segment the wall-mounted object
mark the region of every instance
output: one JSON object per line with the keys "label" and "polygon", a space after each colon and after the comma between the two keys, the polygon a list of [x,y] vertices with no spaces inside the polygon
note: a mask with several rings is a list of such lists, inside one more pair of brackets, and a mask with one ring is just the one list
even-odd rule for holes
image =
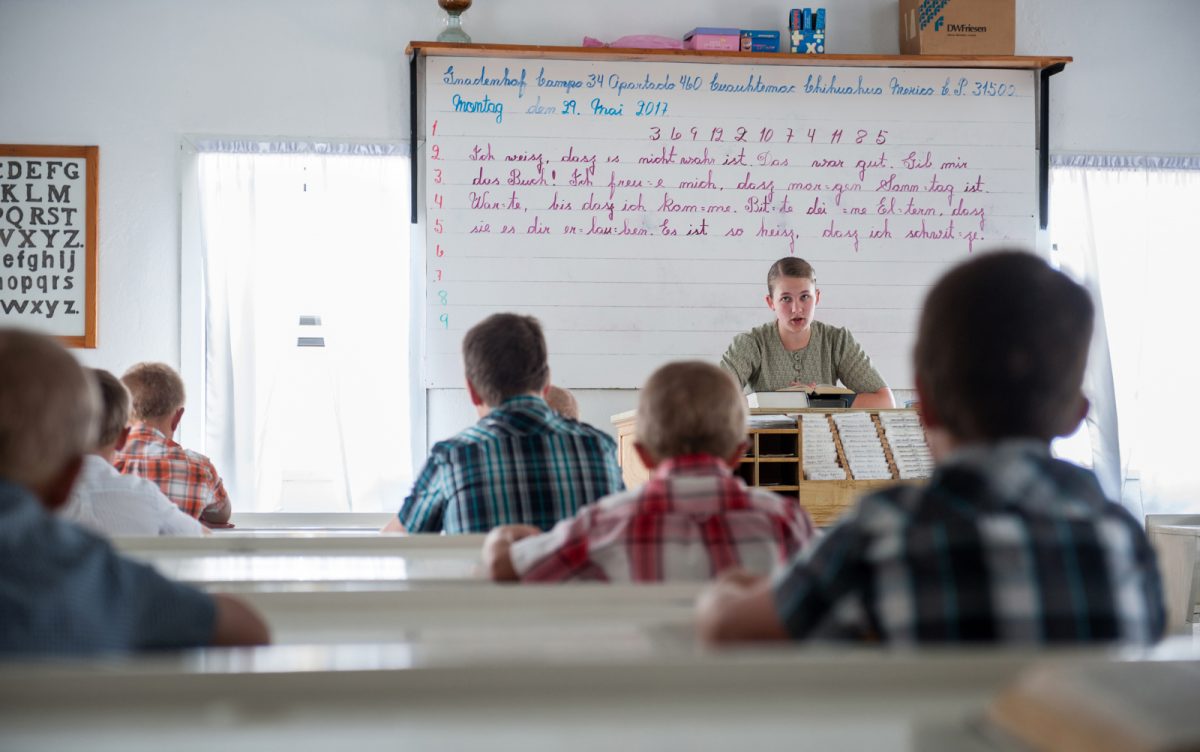
{"label": "wall-mounted object", "polygon": [[97,238],[98,146],[0,145],[0,326],[23,327],[56,336],[67,346],[93,348],[97,345]]}

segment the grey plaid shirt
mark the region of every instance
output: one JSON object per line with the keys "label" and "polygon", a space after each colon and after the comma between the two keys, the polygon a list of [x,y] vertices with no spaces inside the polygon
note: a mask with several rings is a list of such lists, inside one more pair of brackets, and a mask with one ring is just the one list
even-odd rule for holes
{"label": "grey plaid shirt", "polygon": [[1108,641],[1152,642],[1162,634],[1165,625],[1162,588],[1155,557],[1141,526],[1125,509],[1106,500],[1092,472],[1052,458],[1044,444],[1031,441],[1014,441],[959,451],[937,470],[927,486],[896,486],[867,496],[816,545],[806,550],[775,581],[775,599],[780,618],[794,638],[816,637],[877,639],[897,643],[1048,643]]}

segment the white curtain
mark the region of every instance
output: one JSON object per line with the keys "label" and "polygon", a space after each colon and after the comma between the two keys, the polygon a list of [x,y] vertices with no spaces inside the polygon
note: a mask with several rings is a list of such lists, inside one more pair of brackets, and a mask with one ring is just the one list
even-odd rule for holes
{"label": "white curtain", "polygon": [[[292,510],[287,497],[288,472],[314,451],[336,471],[328,511],[380,511],[396,509],[412,480],[411,451],[409,324],[409,164],[406,156],[374,144],[350,153],[320,153],[310,145],[224,143],[199,156],[201,239],[206,295],[206,385],[205,446],[222,473],[236,509],[246,511]],[[298,336],[322,336],[325,348],[297,348]],[[320,327],[299,327],[300,314],[320,315]],[[316,436],[303,433],[313,420],[322,421]]]}
{"label": "white curtain", "polygon": [[1097,304],[1097,330],[1085,388],[1094,405],[1090,421],[1095,469],[1110,494],[1117,498],[1130,478],[1140,478],[1140,494],[1123,494],[1135,516],[1151,513],[1192,513],[1200,511],[1200,438],[1200,395],[1192,394],[1200,369],[1200,349],[1195,331],[1200,318],[1194,307],[1200,296],[1200,158],[1065,157],[1056,159],[1051,174],[1051,237],[1062,265],[1087,284]]}

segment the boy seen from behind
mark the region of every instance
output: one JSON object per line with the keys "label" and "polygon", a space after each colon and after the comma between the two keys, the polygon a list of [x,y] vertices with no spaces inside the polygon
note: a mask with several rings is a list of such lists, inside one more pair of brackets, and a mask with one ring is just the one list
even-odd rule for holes
{"label": "boy seen from behind", "polygon": [[395,518],[382,531],[467,533],[485,532],[501,524],[521,523],[545,530],[590,502],[624,487],[613,438],[590,425],[564,418],[549,407],[544,399],[550,382],[547,345],[539,323],[532,317],[502,312],[489,317],[467,331],[462,344],[467,391],[481,419],[449,440],[438,442]]}
{"label": "boy seen from behind", "polygon": [[121,378],[132,396],[131,431],[123,448],[117,453],[114,464],[121,473],[137,475],[155,483],[166,496],[187,514],[209,526],[227,526],[231,513],[231,505],[221,479],[209,458],[199,453],[184,448],[173,440],[174,433],[182,419],[186,397],[182,378],[167,364],[142,362],[130,367]]}
{"label": "boy seen from behind", "polygon": [[732,473],[746,449],[747,411],[740,389],[729,375],[716,366],[700,362],[681,362],[665,365],[652,375],[639,395],[636,452],[653,475],[643,486],[603,498],[544,534],[530,526],[505,526],[491,531],[484,545],[484,563],[493,579],[535,581],[588,580],[633,582],[706,581],[735,566],[763,575],[784,564],[813,536],[813,522],[796,501],[745,484]]}
{"label": "boy seen from behind", "polygon": [[110,536],[156,535],[199,536],[208,532],[197,520],[186,514],[161,493],[158,487],[144,478],[119,473],[112,464],[117,451],[124,447],[130,431],[128,424],[130,398],[127,388],[112,374],[102,369],[91,369],[90,374],[98,385],[101,397],[100,433],[96,444],[84,459],[81,471],[67,503],[58,513],[61,518],[78,524],[98,534]]}
{"label": "boy seen from behind", "polygon": [[916,379],[929,445],[938,467],[926,486],[895,486],[867,496],[817,544],[774,580],[728,580],[709,588],[698,601],[701,633],[709,640],[845,638],[901,643],[1076,643],[1114,641],[1145,643],[1156,640],[1165,628],[1162,592],[1155,556],[1139,523],[1122,507],[1107,500],[1092,472],[1051,457],[1050,440],[1072,433],[1089,408],[1081,388],[1092,329],[1093,307],[1086,291],[1033,254],[996,251],[951,269],[931,290],[924,304],[914,356]]}
{"label": "boy seen from behind", "polygon": [[14,329],[0,328],[0,562],[0,655],[115,652],[214,645],[261,644],[268,640],[268,630],[258,615],[237,598],[210,594],[166,579],[150,566],[121,558],[105,540],[51,515],[66,501],[87,452],[95,446],[100,408],[97,388],[66,350],[48,337]]}

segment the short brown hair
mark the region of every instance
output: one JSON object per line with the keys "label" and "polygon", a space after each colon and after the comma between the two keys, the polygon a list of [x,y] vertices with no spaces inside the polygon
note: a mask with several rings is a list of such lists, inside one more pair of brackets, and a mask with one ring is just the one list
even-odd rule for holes
{"label": "short brown hair", "polygon": [[183,381],[176,371],[165,363],[151,362],[141,362],[130,367],[120,379],[128,389],[132,398],[131,419],[136,421],[153,420],[170,415],[185,405],[186,395]]}
{"label": "short brown hair", "polygon": [[785,257],[778,260],[770,267],[767,278],[768,288],[768,294],[773,296],[773,283],[781,277],[807,278],[816,283],[815,271],[811,265],[803,259],[796,257]]}
{"label": "short brown hair", "polygon": [[32,490],[55,478],[71,460],[91,451],[95,441],[99,410],[99,399],[96,387],[70,353],[50,337],[15,328],[0,328],[0,478]]}
{"label": "short brown hair", "polygon": [[1093,305],[1086,290],[1036,256],[1020,251],[1005,250],[986,254],[953,268],[934,285],[926,299],[920,321],[914,356],[917,378],[939,421],[958,439],[972,441],[1022,437],[1049,440],[1060,433],[1078,404],[1093,325]]}
{"label": "short brown hair", "polygon": [[115,443],[128,423],[131,398],[129,392],[122,382],[111,373],[102,369],[89,369],[90,374],[98,386],[101,399],[101,411],[98,436],[95,447],[97,449],[105,448]]}
{"label": "short brown hair", "polygon": [[534,317],[509,313],[498,313],[488,317],[470,329],[464,337],[462,348],[466,376],[486,405],[493,407],[514,396],[542,391],[549,381],[547,345],[539,322]]}
{"label": "short brown hair", "polygon": [[724,459],[730,458],[747,435],[747,407],[740,388],[727,372],[711,364],[695,360],[665,364],[653,373],[641,390],[637,411],[636,428],[637,441],[658,461],[691,454],[705,454]]}

